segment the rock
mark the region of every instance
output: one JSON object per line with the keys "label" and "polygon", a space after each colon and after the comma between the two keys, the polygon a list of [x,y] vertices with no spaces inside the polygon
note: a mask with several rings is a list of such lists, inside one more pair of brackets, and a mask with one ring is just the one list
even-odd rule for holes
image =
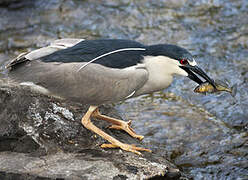
{"label": "rock", "polygon": [[[34,180],[43,179],[113,179],[154,179],[158,178],[171,179],[178,179],[180,176],[180,171],[163,157],[161,157],[155,153],[144,152],[142,156],[137,155],[129,152],[125,152],[119,149],[103,149],[98,146],[106,141],[83,127],[80,122],[83,115],[87,110],[88,106],[64,101],[33,92],[30,88],[18,85],[4,80],[0,80],[0,175],[0,179],[30,179]],[[139,146],[146,147],[146,145],[142,144],[125,133],[115,130],[111,130],[107,128],[108,124],[103,121],[92,120],[96,125],[111,135],[124,142],[131,144],[135,144]],[[110,106],[103,106],[99,109],[102,113],[113,117],[120,118],[115,110]]]}

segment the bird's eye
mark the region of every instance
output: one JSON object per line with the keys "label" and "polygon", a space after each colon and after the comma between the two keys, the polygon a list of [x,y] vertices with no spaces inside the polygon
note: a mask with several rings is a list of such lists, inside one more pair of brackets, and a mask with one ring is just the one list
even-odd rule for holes
{"label": "bird's eye", "polygon": [[181,59],[180,62],[180,64],[184,65],[188,64],[188,60],[184,59]]}

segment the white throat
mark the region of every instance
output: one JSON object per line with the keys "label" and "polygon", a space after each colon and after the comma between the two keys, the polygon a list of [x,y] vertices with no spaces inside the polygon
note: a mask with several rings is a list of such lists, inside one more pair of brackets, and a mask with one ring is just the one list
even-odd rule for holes
{"label": "white throat", "polygon": [[135,94],[139,95],[153,92],[162,90],[166,88],[172,83],[173,79],[173,75],[176,74],[184,76],[186,76],[189,74],[178,66],[180,65],[178,61],[164,56],[145,56],[143,62],[149,74],[148,80],[144,86]]}

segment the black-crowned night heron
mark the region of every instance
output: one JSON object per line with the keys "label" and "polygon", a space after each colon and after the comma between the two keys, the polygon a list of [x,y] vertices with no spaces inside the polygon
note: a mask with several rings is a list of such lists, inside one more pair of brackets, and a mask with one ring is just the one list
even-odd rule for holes
{"label": "black-crowned night heron", "polygon": [[214,81],[210,78],[200,69],[190,53],[185,49],[174,45],[166,44],[162,44],[147,46],[137,42],[129,40],[116,40],[112,39],[96,40],[70,39],[60,39],[50,44],[50,46],[35,50],[27,53],[22,53],[5,67],[9,68],[9,77],[23,85],[30,86],[43,93],[78,102],[91,105],[82,119],[82,123],[84,127],[94,132],[107,140],[111,144],[104,144],[100,147],[107,148],[114,148],[118,147],[124,150],[140,154],[140,151],[150,151],[150,150],[123,143],[112,137],[92,124],[90,117],[93,117],[107,121],[113,124],[111,128],[125,131],[133,137],[142,140],[143,136],[137,135],[130,126],[131,122],[126,122],[99,114],[98,106],[102,104],[117,102],[123,100],[145,94],[162,90],[168,87],[171,83],[175,74],[186,76],[199,84],[204,82],[195,74],[199,75],[214,86]]}

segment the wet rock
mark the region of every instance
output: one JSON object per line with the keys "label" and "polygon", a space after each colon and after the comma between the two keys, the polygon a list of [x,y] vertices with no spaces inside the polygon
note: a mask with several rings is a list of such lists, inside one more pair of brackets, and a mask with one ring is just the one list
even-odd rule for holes
{"label": "wet rock", "polygon": [[[97,136],[83,127],[80,122],[82,116],[89,106],[85,105],[75,104],[32,92],[28,87],[24,87],[2,80],[0,82],[0,179],[30,179],[108,179],[140,179],[160,177],[166,179],[176,179],[181,176],[179,170],[165,159],[153,153],[143,153],[143,157],[118,149],[102,149],[98,146],[106,141]],[[106,123],[101,121],[94,121],[95,124],[108,133],[124,142],[141,146],[146,146],[123,132],[108,129]],[[100,110],[105,114],[119,118],[118,115],[111,106],[103,106]]]}

